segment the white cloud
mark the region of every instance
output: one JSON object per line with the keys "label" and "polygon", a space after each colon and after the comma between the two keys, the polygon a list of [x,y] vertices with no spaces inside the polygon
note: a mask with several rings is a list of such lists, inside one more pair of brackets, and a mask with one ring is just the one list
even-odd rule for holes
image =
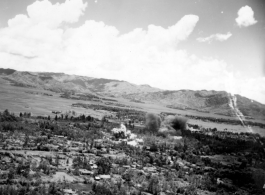
{"label": "white cloud", "polygon": [[257,77],[259,78],[246,79],[242,80],[238,80],[236,84],[238,85],[237,88],[237,93],[249,98],[260,102],[264,104],[265,104],[265,89],[264,85],[265,81],[265,77]]}
{"label": "white cloud", "polygon": [[87,5],[87,3],[83,3],[82,0],[66,0],[66,2],[62,4],[57,3],[54,5],[50,2],[47,0],[43,0],[45,1],[37,1],[28,7],[27,10],[29,17],[33,23],[37,24],[40,23],[45,24],[51,27],[56,27],[64,22],[72,23],[77,22],[79,18],[83,13]]}
{"label": "white cloud", "polygon": [[203,37],[197,38],[197,41],[202,42],[206,42],[210,43],[214,40],[218,41],[222,41],[220,42],[228,40],[232,35],[233,34],[229,32],[225,34],[219,34],[219,33],[208,36],[210,37],[201,38]]}
{"label": "white cloud", "polygon": [[257,22],[254,17],[254,12],[251,7],[250,7],[246,5],[246,6],[240,8],[238,12],[238,16],[235,20],[238,26],[241,27],[248,27],[248,26],[256,24]]}
{"label": "white cloud", "polygon": [[8,27],[0,30],[0,51],[5,52],[17,54],[27,57],[43,56],[48,55],[56,49],[58,50],[63,48],[64,31],[63,30],[62,25],[66,23],[70,23],[77,22],[79,18],[83,13],[86,7],[82,0],[67,0],[65,3],[52,5],[49,1],[46,0],[42,1],[37,1],[27,7],[28,15],[18,15],[8,21]]}
{"label": "white cloud", "polygon": [[[178,48],[179,42],[186,40],[193,31],[200,18],[195,15],[187,15],[181,18],[175,25],[165,28],[159,26],[151,25],[145,30],[138,28],[126,34],[121,35],[115,27],[106,25],[102,22],[87,21],[82,25],[78,27],[72,28],[67,27],[67,23],[77,22],[79,18],[83,13],[87,5],[81,0],[69,0],[62,4],[53,4],[47,1],[36,2],[28,7],[28,15],[19,15],[8,21],[8,27],[0,29],[0,52],[1,66],[5,68],[13,68],[19,70],[62,72],[72,74],[115,79],[124,80],[138,84],[149,84],[156,87],[167,89],[205,89],[226,90],[226,81],[229,77],[228,70],[228,65],[223,61],[210,58],[200,58],[196,56]],[[215,38],[216,39],[227,39],[229,34]],[[50,16],[44,15],[43,7],[48,10]]]}

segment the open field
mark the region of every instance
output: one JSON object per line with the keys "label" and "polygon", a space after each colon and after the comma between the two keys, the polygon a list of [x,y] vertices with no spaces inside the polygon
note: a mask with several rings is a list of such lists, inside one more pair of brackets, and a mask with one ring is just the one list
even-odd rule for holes
{"label": "open field", "polygon": [[[74,107],[70,106],[74,103],[95,104],[105,105],[99,102],[77,100],[67,99],[61,98],[59,93],[55,93],[50,91],[28,88],[11,86],[1,81],[0,92],[0,111],[7,109],[12,112],[19,114],[19,112],[31,112],[34,116],[38,115],[45,116],[49,115],[53,117],[52,111],[62,111],[62,113],[69,111],[74,111],[78,114],[90,115],[97,118],[100,118],[108,112],[103,110],[99,110],[87,109],[79,107]],[[196,111],[191,110],[187,111],[179,110],[168,108],[161,105],[152,104],[146,103],[145,104],[141,103],[131,102],[128,100],[120,98],[115,98],[119,103],[133,107],[133,109],[149,112],[157,113],[166,112],[178,114],[183,115],[189,115],[206,117],[210,117],[230,119],[235,119],[235,118],[226,116],[222,116],[210,113],[204,113]],[[225,128],[229,131],[238,132],[247,132],[250,130],[240,125],[223,124],[211,122],[206,122],[198,120],[190,119],[188,123],[201,125],[206,128],[213,128],[215,127],[219,130],[224,130]],[[265,137],[265,129],[259,128],[261,127],[251,127],[253,133],[259,133]],[[255,120],[252,121],[258,122],[265,123],[265,121]],[[44,93],[52,95],[52,96],[43,95]]]}
{"label": "open field", "polygon": [[[65,112],[70,110],[74,110],[78,113],[82,113],[89,114],[96,117],[100,117],[100,113],[91,111],[88,112],[87,110],[80,108],[74,108],[70,105],[75,102],[81,102],[85,103],[85,101],[80,101],[76,100],[76,101],[60,98],[58,93],[54,93],[49,91],[35,89],[19,87],[12,86],[6,85],[0,85],[0,110],[8,109],[12,112],[19,114],[19,112],[30,112],[34,115],[42,115],[40,116],[48,115],[52,115],[52,111],[60,111]],[[47,96],[36,94],[30,94],[25,92],[31,92],[48,93],[54,96]]]}

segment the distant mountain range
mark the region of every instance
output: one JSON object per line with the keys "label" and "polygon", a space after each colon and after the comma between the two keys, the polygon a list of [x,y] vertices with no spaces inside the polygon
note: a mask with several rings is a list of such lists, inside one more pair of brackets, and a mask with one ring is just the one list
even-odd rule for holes
{"label": "distant mountain range", "polygon": [[87,77],[83,76],[69,75],[62,73],[37,72],[25,72],[17,71],[10,69],[0,69],[0,75],[2,79],[9,81],[12,85],[19,86],[29,87],[48,90],[56,92],[64,92],[69,91],[86,93],[90,93],[105,94],[119,96],[124,94],[139,93],[144,93],[160,91],[160,89],[154,88],[150,86],[146,85],[137,85],[124,81],[114,80],[101,78],[97,78]]}
{"label": "distant mountain range", "polygon": [[129,99],[141,101],[145,101],[164,105],[171,108],[182,110],[195,110],[200,112],[211,113],[215,113],[220,115],[231,116],[237,116],[235,115],[245,116],[248,118],[265,118],[265,105],[258,102],[239,95],[232,96],[231,94],[224,91],[213,91],[200,90],[196,91],[190,90],[180,90],[176,91],[164,91],[152,92],[145,94],[129,94],[123,95],[124,98]]}
{"label": "distant mountain range", "polygon": [[15,72],[17,71],[13,69],[6,69],[0,68],[0,75],[9,75],[14,73]]}
{"label": "distant mountain range", "polygon": [[138,85],[123,81],[100,78],[84,77],[86,76],[69,75],[62,73],[36,72],[24,72],[11,69],[6,69],[0,68],[0,79],[12,85],[26,87],[48,90],[61,93],[66,92],[70,92],[89,93],[94,95],[103,96],[105,95],[115,97],[122,97],[133,101],[148,102],[159,104],[175,109],[186,110],[195,110],[202,112],[216,113],[222,115],[233,116],[237,114],[255,118],[265,118],[265,105],[258,102],[239,95],[232,96],[232,95],[224,91],[209,91],[203,90],[197,91],[187,90],[169,91],[156,88],[146,85]]}

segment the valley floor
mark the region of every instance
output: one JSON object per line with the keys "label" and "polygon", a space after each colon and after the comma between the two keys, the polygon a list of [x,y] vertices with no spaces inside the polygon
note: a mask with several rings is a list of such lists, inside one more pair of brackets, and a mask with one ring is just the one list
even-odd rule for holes
{"label": "valley floor", "polygon": [[[86,109],[83,107],[73,107],[72,105],[77,103],[86,104],[102,105],[112,107],[117,107],[124,108],[118,105],[123,105],[133,109],[145,112],[149,112],[158,114],[163,113],[170,113],[174,115],[177,114],[183,116],[197,116],[206,118],[209,117],[213,118],[240,121],[234,117],[222,116],[211,113],[203,113],[195,111],[189,110],[186,111],[173,109],[160,105],[153,104],[132,102],[128,100],[120,98],[116,99],[118,106],[113,105],[113,102],[105,101],[100,102],[94,101],[75,100],[71,99],[61,98],[59,93],[55,93],[50,91],[28,88],[12,86],[1,82],[0,89],[0,112],[8,108],[12,112],[19,114],[19,112],[29,112],[36,116],[49,116],[54,117],[55,115],[51,111],[59,111],[62,113],[66,113],[70,111],[74,111],[77,115],[80,114],[90,115],[97,118],[101,119],[103,115],[110,114],[109,111],[97,109]],[[252,126],[249,128],[240,124],[234,125],[236,124],[218,123],[210,121],[204,121],[197,119],[192,118],[189,118],[189,123],[194,124],[208,128],[217,128],[217,130],[222,131],[225,129],[228,131],[237,132],[247,132],[258,133],[261,135],[265,136],[265,128],[257,126]],[[249,121],[265,124],[265,121],[261,120],[254,119]]]}
{"label": "valley floor", "polygon": [[[141,124],[141,118],[144,112],[133,110],[125,110],[118,109],[119,119],[116,119],[112,116],[106,116],[100,120],[89,115],[85,115],[66,117],[34,117],[27,113],[21,113],[19,117],[6,110],[0,113],[0,194],[69,194],[114,195],[118,194],[145,195],[153,194],[166,195],[180,194],[189,195],[208,195],[227,194],[260,195],[265,193],[263,186],[265,182],[265,152],[263,146],[265,142],[265,138],[253,133],[236,133],[217,131],[211,128],[204,128],[190,124],[188,130],[181,130],[181,137],[173,134],[150,134]],[[127,123],[126,134],[118,133],[126,127],[120,125],[122,117],[126,119],[130,118],[140,124]]]}

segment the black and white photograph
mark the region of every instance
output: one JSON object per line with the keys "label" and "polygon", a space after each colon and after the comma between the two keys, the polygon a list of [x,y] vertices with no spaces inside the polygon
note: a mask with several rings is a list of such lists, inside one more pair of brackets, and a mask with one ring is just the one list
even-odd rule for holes
{"label": "black and white photograph", "polygon": [[265,0],[0,0],[0,195],[265,195]]}

